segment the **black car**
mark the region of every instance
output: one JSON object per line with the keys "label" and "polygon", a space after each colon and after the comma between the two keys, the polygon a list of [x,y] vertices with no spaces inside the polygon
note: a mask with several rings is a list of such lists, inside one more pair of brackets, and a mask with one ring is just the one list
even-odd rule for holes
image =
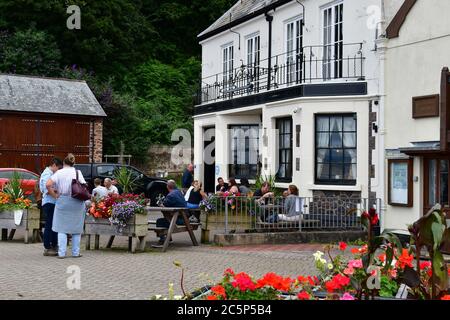
{"label": "black car", "polygon": [[[123,167],[127,168],[137,179],[137,185],[133,193],[140,194],[145,193],[146,198],[150,199],[152,207],[156,205],[157,198],[161,195],[167,195],[167,182],[163,179],[151,177],[148,176],[133,166],[107,163],[93,163],[89,164],[76,164],[75,167],[82,172],[83,176],[88,184],[91,192],[94,187],[94,180],[99,177],[102,181],[106,178],[114,179],[114,172]],[[121,191],[119,186],[117,186],[120,192]]]}

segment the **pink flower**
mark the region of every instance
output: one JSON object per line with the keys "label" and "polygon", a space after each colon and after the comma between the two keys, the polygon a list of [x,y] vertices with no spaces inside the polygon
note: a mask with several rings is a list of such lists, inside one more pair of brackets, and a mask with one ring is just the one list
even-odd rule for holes
{"label": "pink flower", "polygon": [[352,295],[347,292],[345,293],[344,293],[342,297],[341,296],[340,300],[355,300],[355,299]]}
{"label": "pink flower", "polygon": [[397,276],[397,269],[391,269],[393,270],[389,270],[390,275],[392,278],[396,278]]}
{"label": "pink flower", "polygon": [[356,259],[358,260],[350,260],[348,264],[348,267],[355,268],[361,268],[363,267],[362,260],[360,259]]}
{"label": "pink flower", "polygon": [[349,267],[345,269],[344,270],[344,274],[349,275],[347,276],[353,275],[354,271],[354,268],[353,267]]}

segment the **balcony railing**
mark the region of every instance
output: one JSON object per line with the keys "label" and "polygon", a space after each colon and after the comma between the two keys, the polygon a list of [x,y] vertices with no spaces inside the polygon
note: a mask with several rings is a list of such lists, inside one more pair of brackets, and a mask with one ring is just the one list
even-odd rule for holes
{"label": "balcony railing", "polygon": [[338,43],[333,45],[301,47],[299,51],[291,51],[265,59],[253,64],[243,64],[238,68],[203,78],[197,97],[197,104],[201,104],[236,98],[247,95],[255,94],[266,91],[279,89],[306,83],[317,83],[339,79],[350,81],[365,80],[364,66],[363,43],[354,43],[348,44]]}

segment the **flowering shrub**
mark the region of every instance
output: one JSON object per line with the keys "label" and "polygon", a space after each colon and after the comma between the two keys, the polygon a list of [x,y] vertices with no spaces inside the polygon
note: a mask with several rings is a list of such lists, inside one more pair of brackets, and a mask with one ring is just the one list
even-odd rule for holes
{"label": "flowering shrub", "polygon": [[123,231],[123,229],[127,226],[127,222],[136,214],[140,214],[144,213],[144,206],[133,200],[125,200],[124,202],[120,202],[116,203],[112,206],[112,213],[109,219],[112,225],[116,225],[119,233]]}
{"label": "flowering shrub", "polygon": [[211,288],[211,294],[206,297],[207,300],[274,300],[279,299],[280,294],[285,293],[292,293],[299,282],[288,277],[285,278],[274,273],[268,273],[259,279],[255,279],[246,273],[242,272],[235,274],[233,270],[227,269],[224,274],[223,280],[218,284]]}
{"label": "flowering shrub", "polygon": [[0,211],[14,210],[23,209],[27,209],[31,207],[32,203],[32,201],[28,199],[26,199],[22,196],[18,198],[15,199],[10,195],[4,192],[0,192]]}
{"label": "flowering shrub", "polygon": [[142,195],[128,194],[119,195],[117,194],[110,194],[105,198],[98,201],[94,201],[91,205],[91,207],[89,210],[89,214],[95,218],[99,218],[108,219],[112,216],[113,208],[114,204],[130,201],[134,201],[142,206],[146,205],[147,201]]}

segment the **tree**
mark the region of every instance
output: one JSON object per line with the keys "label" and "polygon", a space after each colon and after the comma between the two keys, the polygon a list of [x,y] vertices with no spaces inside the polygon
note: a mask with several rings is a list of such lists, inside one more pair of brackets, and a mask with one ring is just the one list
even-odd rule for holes
{"label": "tree", "polygon": [[0,51],[0,71],[7,73],[12,73],[38,75],[45,76],[55,76],[60,74],[60,68],[61,54],[53,37],[42,31],[31,30],[19,31],[9,36],[4,36],[3,41],[3,45]]}

